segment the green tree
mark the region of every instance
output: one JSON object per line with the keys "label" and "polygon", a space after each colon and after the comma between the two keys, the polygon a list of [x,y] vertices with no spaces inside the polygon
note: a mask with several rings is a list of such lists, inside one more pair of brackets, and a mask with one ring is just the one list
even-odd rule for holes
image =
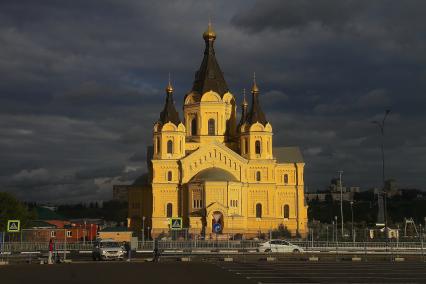
{"label": "green tree", "polygon": [[23,204],[15,198],[12,194],[4,192],[0,192],[0,231],[6,231],[7,221],[10,220],[21,220],[21,228],[25,228],[28,221],[35,218],[34,211],[30,212]]}

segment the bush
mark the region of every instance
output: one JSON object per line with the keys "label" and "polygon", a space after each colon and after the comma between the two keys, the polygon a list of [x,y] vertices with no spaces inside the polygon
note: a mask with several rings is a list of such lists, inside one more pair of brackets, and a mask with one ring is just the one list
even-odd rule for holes
{"label": "bush", "polygon": [[287,228],[287,227],[282,224],[281,223],[277,229],[272,231],[272,238],[289,238],[291,237],[291,233]]}

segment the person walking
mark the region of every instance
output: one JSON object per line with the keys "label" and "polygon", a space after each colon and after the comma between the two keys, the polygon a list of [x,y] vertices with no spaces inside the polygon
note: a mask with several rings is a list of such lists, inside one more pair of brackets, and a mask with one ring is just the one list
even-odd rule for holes
{"label": "person walking", "polygon": [[153,260],[151,261],[155,262],[159,262],[160,255],[160,251],[158,247],[158,240],[154,240],[154,245],[153,256]]}
{"label": "person walking", "polygon": [[49,247],[48,260],[48,264],[53,264],[52,258],[53,254],[53,241],[51,238],[49,241]]}

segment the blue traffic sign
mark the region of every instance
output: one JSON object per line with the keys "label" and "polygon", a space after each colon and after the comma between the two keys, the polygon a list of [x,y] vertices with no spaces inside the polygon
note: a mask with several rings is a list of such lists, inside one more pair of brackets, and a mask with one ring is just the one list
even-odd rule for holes
{"label": "blue traffic sign", "polygon": [[213,229],[215,233],[220,233],[222,231],[222,227],[220,223],[217,223],[213,224]]}

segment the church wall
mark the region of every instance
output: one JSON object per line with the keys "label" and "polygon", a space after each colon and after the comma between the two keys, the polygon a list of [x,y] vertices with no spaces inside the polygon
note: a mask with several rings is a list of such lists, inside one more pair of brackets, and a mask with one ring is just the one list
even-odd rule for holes
{"label": "church wall", "polygon": [[[129,217],[142,215],[149,211],[152,213],[153,235],[169,231],[168,203],[172,204],[172,217],[183,217],[185,227],[189,228],[194,233],[199,233],[202,226],[206,226],[206,233],[211,234],[213,213],[219,210],[223,215],[224,233],[237,232],[255,236],[260,232],[265,233],[283,224],[295,234],[297,229],[301,234],[306,233],[307,217],[307,207],[304,202],[304,163],[277,163],[273,151],[273,136],[272,127],[261,110],[260,103],[252,105],[251,117],[240,125],[240,136],[236,132],[236,105],[234,96],[230,93],[215,58],[212,44],[215,38],[210,31],[204,35],[206,47],[204,62],[197,73],[193,89],[186,95],[183,110],[183,124],[174,106],[172,97],[173,89],[170,83],[166,90],[168,97],[159,121],[153,127],[152,191],[136,191],[129,194],[129,202],[133,202],[135,208],[129,208]],[[193,179],[201,171],[212,168],[218,168],[228,172],[224,181],[204,180]],[[252,90],[253,102],[258,102],[259,88],[254,80]],[[214,133],[209,133],[209,122],[214,118]],[[284,216],[284,204],[289,206],[289,216]],[[261,216],[257,216],[256,207],[257,203],[261,205]],[[167,141],[172,141],[173,145],[172,153]]]}

